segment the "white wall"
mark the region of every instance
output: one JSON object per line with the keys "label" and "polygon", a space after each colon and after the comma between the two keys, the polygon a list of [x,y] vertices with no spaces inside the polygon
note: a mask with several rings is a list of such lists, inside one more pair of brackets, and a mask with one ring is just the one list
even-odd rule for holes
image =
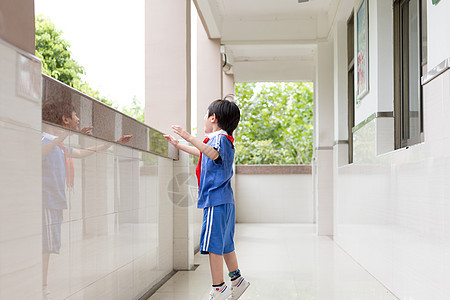
{"label": "white wall", "polygon": [[146,41],[145,50],[145,116],[146,124],[164,133],[172,133],[171,125],[179,124],[190,131],[191,121],[191,92],[190,72],[191,54],[190,39],[191,33],[188,28],[191,20],[190,16],[191,2],[187,1],[178,2],[168,1],[146,1],[145,14],[146,25],[145,30]]}
{"label": "white wall", "polygon": [[[54,231],[54,227],[61,227],[61,246],[58,254],[50,254],[46,290],[53,299],[137,299],[173,270],[173,160],[116,144],[110,144],[108,149],[94,151],[90,148],[106,144],[102,139],[66,131],[51,125],[41,123],[41,84],[42,80],[40,63],[34,58],[0,40],[0,135],[3,141],[0,151],[0,260],[0,299],[41,299],[43,295],[43,269],[45,254],[42,249],[44,231]],[[63,144],[68,148],[85,150],[89,155],[82,159],[73,157],[74,171],[74,186],[64,190],[68,207],[62,210],[63,220],[54,224],[43,224],[43,176],[54,169],[52,164],[43,164],[41,140],[43,132],[68,135]],[[70,94],[66,99],[73,99]],[[122,124],[107,124],[113,126]]]}
{"label": "white wall", "polygon": [[[180,151],[179,156],[179,160],[174,162],[174,182],[174,222],[173,226],[174,232],[174,249],[173,253],[174,265],[174,270],[190,270],[194,265],[194,256],[195,250],[199,248],[200,235],[203,218],[203,209],[197,209],[198,195],[198,183],[195,170],[198,157],[187,154],[186,152]],[[184,144],[188,144],[185,140],[178,141]]]}
{"label": "white wall", "polygon": [[[450,156],[447,149],[450,145],[450,126],[447,118],[450,113],[450,72],[448,71],[424,86],[424,143],[395,151],[389,150],[385,143],[392,139],[393,120],[388,118],[374,119],[354,133],[354,164],[341,166],[335,163],[334,169],[335,175],[335,216],[334,239],[339,245],[400,299],[447,299],[450,294],[449,282],[450,276],[450,237],[448,228],[450,224],[450,207],[448,203],[450,193],[449,180]],[[357,122],[371,113],[368,107],[381,111],[388,108],[390,97],[392,90],[392,66],[385,55],[392,55],[392,49],[384,38],[393,36],[390,18],[392,7],[383,1],[370,1],[371,5],[370,24],[370,81],[371,91],[362,101]],[[437,7],[442,11],[438,14],[429,13],[430,26],[434,26],[434,34],[446,39],[444,28],[448,27],[448,18],[444,17],[450,10],[448,3],[442,1]],[[437,63],[450,56],[450,51],[445,42],[438,42],[432,38],[429,42],[429,68],[435,59]],[[342,147],[338,145],[334,147],[335,160],[342,155]],[[380,83],[385,80],[389,85]]]}
{"label": "white wall", "polygon": [[[70,206],[63,211],[64,217],[62,225],[60,254],[50,254],[48,277],[48,289],[54,299],[136,299],[143,295],[156,283],[173,270],[173,201],[172,197],[173,161],[121,145],[113,145],[106,150],[93,152],[84,159],[74,159],[75,187],[65,191]],[[84,149],[103,144],[102,140],[82,135],[72,134],[64,142],[65,146],[77,149]],[[47,133],[53,126],[45,125],[44,129]]]}
{"label": "white wall", "polygon": [[313,223],[312,174],[275,174],[271,175],[259,174],[235,174],[236,182],[235,197],[236,205],[236,222],[243,223]]}
{"label": "white wall", "polygon": [[220,50],[220,40],[218,39],[213,40],[209,39],[199,19],[197,26],[197,37],[198,55],[197,59],[198,63],[197,86],[198,95],[196,108],[197,112],[197,135],[202,141],[205,137],[204,126],[204,117],[211,102],[221,98],[222,74],[222,60]]}
{"label": "white wall", "polygon": [[315,211],[316,215],[317,225],[319,235],[333,235],[333,154],[332,149],[334,142],[334,85],[333,77],[334,75],[334,58],[333,41],[321,42],[317,44],[315,89],[314,104],[314,143],[313,166],[314,194]]}
{"label": "white wall", "polygon": [[450,36],[445,29],[450,28],[450,18],[447,17],[450,10],[450,2],[446,1],[440,1],[437,5],[433,5],[431,1],[427,1],[427,11],[428,15],[427,20],[428,26],[427,30],[428,48],[428,70],[430,70],[446,59],[450,57]]}
{"label": "white wall", "polygon": [[[359,104],[355,106],[355,125],[359,124],[375,112],[393,111],[393,74],[392,70],[393,58],[393,34],[392,30],[393,24],[393,17],[392,4],[388,1],[368,1],[369,7],[369,30],[368,34],[369,40],[369,49],[368,53],[369,57],[369,92],[361,99]],[[354,38],[356,50],[357,36],[357,29],[356,22],[358,5],[354,10],[355,22]],[[355,62],[355,75],[357,70],[356,60]],[[354,57],[356,58],[357,54],[355,49]],[[355,87],[358,85],[355,80]]]}
{"label": "white wall", "polygon": [[445,299],[450,293],[448,282],[450,274],[450,237],[448,229],[450,224],[450,208],[447,203],[450,193],[448,182],[450,179],[447,171],[450,167],[450,157],[447,150],[450,145],[449,125],[447,119],[450,108],[449,97],[450,75],[448,72],[425,86],[425,118],[425,143],[380,156],[374,156],[375,140],[375,120],[356,132],[355,143],[355,164],[342,167],[337,170],[339,187],[337,200],[338,206],[336,213],[338,219],[335,231],[335,240],[365,268],[401,299]]}
{"label": "white wall", "polygon": [[40,297],[42,286],[42,233],[41,229],[42,217],[41,198],[42,193],[41,180],[42,176],[41,167],[41,89],[40,72],[41,66],[39,61],[21,51],[17,50],[0,39],[0,137],[2,141],[0,148],[0,273],[0,299],[15,299],[19,294],[21,298],[34,299]]}

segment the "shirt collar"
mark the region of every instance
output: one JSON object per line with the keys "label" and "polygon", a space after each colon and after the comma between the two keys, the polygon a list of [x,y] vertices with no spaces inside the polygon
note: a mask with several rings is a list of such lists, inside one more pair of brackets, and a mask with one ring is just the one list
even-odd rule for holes
{"label": "shirt collar", "polygon": [[43,137],[44,137],[50,140],[53,140],[57,138],[58,137],[45,132],[42,133]]}
{"label": "shirt collar", "polygon": [[206,134],[206,136],[210,139],[211,139],[216,136],[220,134],[228,135],[226,131],[222,129],[211,133]]}

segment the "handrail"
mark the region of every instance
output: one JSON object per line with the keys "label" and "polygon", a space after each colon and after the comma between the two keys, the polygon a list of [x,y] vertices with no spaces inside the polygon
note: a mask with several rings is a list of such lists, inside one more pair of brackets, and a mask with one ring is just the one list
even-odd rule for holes
{"label": "handrail", "polygon": [[279,174],[312,174],[312,165],[236,165],[236,174],[248,174],[259,175],[264,174],[268,175]]}
{"label": "handrail", "polygon": [[[53,103],[58,104],[62,102],[68,102],[73,105],[77,114],[80,119],[80,128],[89,126],[93,126],[92,134],[86,134],[113,143],[123,135],[133,135],[133,138],[124,146],[151,153],[168,158],[178,160],[178,149],[169,144],[161,132],[91,97],[49,76],[42,74],[42,105]],[[79,135],[84,133],[77,132]]]}

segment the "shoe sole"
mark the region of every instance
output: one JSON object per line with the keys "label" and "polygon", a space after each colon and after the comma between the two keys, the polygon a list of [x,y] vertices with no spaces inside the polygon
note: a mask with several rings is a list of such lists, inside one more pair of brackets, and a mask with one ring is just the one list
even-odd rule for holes
{"label": "shoe sole", "polygon": [[240,298],[246,291],[250,285],[250,282],[248,285],[244,290],[238,297],[237,299],[236,297],[236,300]]}

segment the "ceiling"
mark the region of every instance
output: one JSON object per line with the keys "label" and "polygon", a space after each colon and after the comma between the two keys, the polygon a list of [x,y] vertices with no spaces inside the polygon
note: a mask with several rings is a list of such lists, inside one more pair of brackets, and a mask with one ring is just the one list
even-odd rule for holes
{"label": "ceiling", "polygon": [[194,0],[210,38],[220,39],[227,55],[227,60],[233,65],[232,70],[236,82],[271,81],[314,81],[314,61],[317,41],[327,40],[340,0],[311,0],[305,3],[298,3],[298,0]]}

